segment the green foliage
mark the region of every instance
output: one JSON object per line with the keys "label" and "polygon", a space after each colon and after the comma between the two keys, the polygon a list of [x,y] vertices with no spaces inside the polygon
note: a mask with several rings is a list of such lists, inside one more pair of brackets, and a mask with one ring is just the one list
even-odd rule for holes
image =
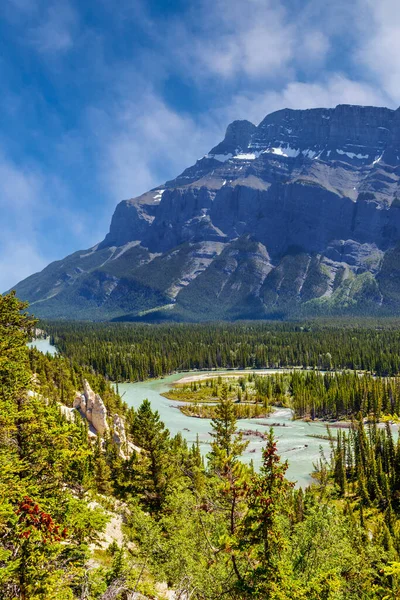
{"label": "green foliage", "polygon": [[389,378],[373,376],[367,373],[362,374],[355,372],[340,372],[323,374],[315,372],[304,373],[294,372],[289,379],[289,387],[292,398],[292,405],[297,417],[306,417],[328,419],[350,418],[360,412],[364,418],[372,415],[379,420],[383,415],[396,414],[400,411],[400,381],[398,377]]}
{"label": "green foliage", "polygon": [[[225,378],[223,383],[221,375],[216,382],[213,377],[202,381],[185,384],[176,383],[173,388],[162,394],[165,398],[188,403],[179,406],[179,410],[186,415],[201,418],[213,419],[217,416],[218,408],[216,404],[222,395],[224,387],[227,384]],[[268,416],[271,410],[269,403],[271,399],[267,385],[264,391],[262,384],[265,378],[256,376],[249,372],[246,379],[242,376],[229,376],[229,387],[227,387],[227,394],[230,400],[233,401],[232,408],[236,418],[251,418]]]}
{"label": "green foliage", "polygon": [[[92,600],[135,596],[162,599],[167,586],[179,597],[194,600],[246,599],[293,600],[345,600],[398,598],[400,591],[400,444],[387,418],[384,424],[376,422],[385,415],[400,414],[399,378],[385,376],[398,372],[398,331],[351,327],[339,329],[330,326],[307,330],[297,326],[248,325],[169,327],[82,326],[78,348],[79,327],[51,325],[64,354],[51,358],[25,346],[34,322],[24,313],[25,307],[12,295],[0,297],[0,596],[6,600]],[[302,362],[323,368],[362,367],[375,372],[375,376],[346,371],[325,373],[296,371],[263,376],[250,373],[227,382],[220,376],[182,390],[192,398],[209,401],[205,406],[213,409],[211,452],[207,463],[202,459],[198,443],[190,448],[180,434],[172,438],[147,399],[136,411],[126,409],[105,376],[140,378],[178,368],[221,366],[277,366]],[[259,473],[240,461],[246,445],[237,431],[238,405],[264,407],[274,403],[293,407],[297,416],[312,418],[350,418],[359,413],[348,430],[339,430],[335,438],[328,430],[331,447],[330,459],[321,458],[315,484],[305,490],[295,490],[285,477],[287,463],[280,461],[273,431],[268,432]],[[89,439],[87,427],[81,419],[66,421],[58,403],[69,404],[85,378],[103,396],[110,411],[125,415],[129,437],[140,449],[122,456],[111,435]],[[124,541],[93,551],[89,545],[98,543],[107,518],[99,503],[124,514]],[[97,504],[89,503],[97,493]]]}
{"label": "green foliage", "polygon": [[[0,550],[2,599],[39,600],[73,598],[87,557],[88,541],[96,539],[98,529],[88,525],[89,517],[83,530],[75,516],[75,510],[82,515],[88,513],[86,503],[78,498],[87,483],[88,463],[91,452],[86,431],[82,426],[65,420],[55,403],[28,389],[36,384],[29,367],[29,355],[26,343],[34,322],[22,312],[25,307],[13,294],[0,297]],[[100,530],[105,522],[97,523]]]}
{"label": "green foliage", "polygon": [[235,369],[293,367],[328,369],[344,369],[368,371],[383,376],[397,374],[400,370],[400,339],[399,320],[357,321],[286,323],[267,322],[261,323],[170,324],[156,325],[105,323],[80,323],[52,322],[44,325],[61,352],[83,367],[91,368],[114,381],[135,381],[164,375],[176,371],[184,371],[194,369],[229,368]]}
{"label": "green foliage", "polygon": [[[292,407],[297,418],[324,419],[348,419],[359,413],[364,417],[373,416],[379,420],[395,419],[400,412],[400,381],[398,377],[380,377],[365,373],[345,371],[341,372],[325,372],[295,370],[291,372],[266,375],[247,374],[247,381],[242,377],[245,393],[242,397],[242,388],[238,381],[230,384],[229,398],[234,401],[233,408],[236,418],[258,417],[270,413],[270,404]],[[195,399],[192,403],[179,407],[184,414],[206,418],[215,417],[216,406],[210,402],[218,401],[222,387],[214,384],[214,379],[210,379],[192,389],[186,385],[174,388],[163,395],[174,400]],[[236,400],[241,395],[242,401]]]}
{"label": "green foliage", "polygon": [[229,458],[233,461],[242,454],[249,442],[242,442],[242,435],[236,433],[237,427],[237,420],[232,399],[228,397],[228,390],[225,383],[222,388],[220,401],[216,407],[215,412],[215,416],[211,421],[213,441],[211,445],[211,461],[218,465],[219,461],[224,458]]}
{"label": "green foliage", "polygon": [[248,494],[248,510],[243,522],[241,537],[239,544],[240,550],[245,553],[250,567],[246,575],[246,587],[251,590],[266,594],[279,584],[283,576],[280,570],[280,556],[284,547],[284,538],[279,526],[278,517],[285,509],[288,493],[292,486],[285,478],[285,473],[288,467],[287,463],[280,463],[272,428],[267,436],[267,444],[263,451],[263,460],[259,474],[254,474]]}
{"label": "green foliage", "polygon": [[145,454],[142,465],[144,466],[142,473],[143,487],[146,491],[146,500],[150,507],[154,509],[159,509],[165,498],[166,489],[169,482],[167,474],[169,465],[168,455],[169,453],[169,433],[160,420],[159,415],[157,411],[153,412],[150,403],[146,398],[139,408],[135,416],[132,427],[132,434],[135,441]]}

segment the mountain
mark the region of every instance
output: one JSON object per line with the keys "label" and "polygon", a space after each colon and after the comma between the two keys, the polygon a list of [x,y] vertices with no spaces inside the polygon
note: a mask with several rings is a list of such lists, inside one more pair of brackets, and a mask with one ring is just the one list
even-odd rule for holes
{"label": "mountain", "polygon": [[282,110],[269,114],[257,127],[248,121],[235,121],[228,126],[224,140],[176,178],[138,197],[120,202],[113,215],[109,232],[101,243],[87,250],[77,252],[29,277],[15,286],[18,296],[29,301],[34,314],[45,318],[140,320],[195,320],[257,318],[278,318],[322,314],[400,314],[400,109],[340,105],[332,109]]}

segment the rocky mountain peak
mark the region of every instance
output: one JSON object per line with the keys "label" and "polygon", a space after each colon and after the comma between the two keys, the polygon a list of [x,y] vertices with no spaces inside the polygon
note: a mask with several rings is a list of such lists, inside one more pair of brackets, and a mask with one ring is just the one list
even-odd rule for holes
{"label": "rocky mountain peak", "polygon": [[341,105],[336,107],[303,110],[283,109],[267,115],[257,127],[248,120],[235,121],[228,126],[224,140],[177,177],[139,197],[121,202],[116,208],[109,232],[103,242],[86,251],[78,252],[20,283],[17,287],[18,296],[31,302],[33,311],[44,317],[159,319],[260,318],[324,312],[400,312],[400,276],[396,265],[400,255],[400,111],[377,107]]}
{"label": "rocky mountain peak", "polygon": [[257,129],[255,125],[249,121],[245,120],[235,120],[227,128],[224,140],[217,145],[209,152],[209,156],[215,157],[220,155],[224,157],[229,154],[233,156],[237,154],[245,152],[247,150],[251,137]]}

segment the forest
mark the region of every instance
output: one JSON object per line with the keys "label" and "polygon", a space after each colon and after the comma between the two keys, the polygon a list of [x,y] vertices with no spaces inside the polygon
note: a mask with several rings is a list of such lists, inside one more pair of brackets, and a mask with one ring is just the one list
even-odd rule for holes
{"label": "forest", "polygon": [[49,334],[59,350],[79,364],[91,368],[114,381],[138,381],[160,376],[176,371],[185,371],[196,369],[229,368],[233,369],[290,367],[361,370],[384,376],[398,374],[400,366],[400,320],[382,320],[375,321],[368,320],[357,323],[350,321],[295,323],[261,322],[194,324],[169,324],[151,325],[126,323],[46,322],[41,325]]}
{"label": "forest", "polygon": [[[3,600],[103,600],[154,599],[209,600],[226,599],[321,600],[392,599],[400,597],[400,442],[389,423],[378,423],[379,413],[398,410],[398,379],[345,372],[321,374],[311,371],[265,378],[257,383],[260,394],[297,398],[299,415],[312,409],[324,416],[335,411],[341,396],[350,428],[336,432],[327,428],[331,451],[315,464],[314,484],[305,489],[295,487],[286,478],[287,463],[280,460],[273,430],[266,432],[260,471],[240,461],[247,443],[239,432],[232,393],[227,382],[218,383],[218,401],[211,424],[212,442],[206,460],[202,457],[197,443],[190,448],[179,434],[173,438],[148,400],[136,410],[128,409],[109,384],[109,373],[89,362],[88,354],[78,354],[79,329],[71,328],[71,337],[57,343],[62,353],[52,358],[26,346],[36,324],[13,293],[0,297],[0,585]],[[87,423],[78,416],[69,421],[59,406],[70,405],[75,391],[81,389],[83,378],[100,394],[109,410],[124,417],[129,438],[139,449],[122,456],[112,434],[89,437]],[[396,329],[381,331],[360,328],[351,343],[344,332],[337,331],[337,344],[332,328],[316,332],[313,352],[331,347],[332,361],[351,354],[352,347],[373,362],[374,344],[379,355],[387,333],[389,348],[395,348]],[[108,520],[115,514],[122,516],[121,539],[99,547]],[[141,329],[141,343],[153,348],[167,339]],[[90,349],[95,342],[95,327],[86,339],[82,329],[80,343]],[[295,339],[296,330],[285,326],[275,335]],[[61,323],[50,331],[55,338],[70,327]],[[104,335],[99,337],[99,357],[107,346]],[[313,341],[310,335],[301,352],[311,351]],[[236,327],[225,338],[239,339]],[[116,328],[124,338],[124,327]]]}

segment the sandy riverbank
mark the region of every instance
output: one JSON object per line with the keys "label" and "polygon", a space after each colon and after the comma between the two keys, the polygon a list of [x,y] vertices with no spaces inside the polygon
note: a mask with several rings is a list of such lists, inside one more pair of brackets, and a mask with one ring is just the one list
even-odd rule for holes
{"label": "sandy riverbank", "polygon": [[261,375],[271,375],[279,373],[289,373],[295,370],[302,370],[302,367],[293,367],[295,368],[279,369],[266,369],[254,370],[222,371],[215,371],[203,372],[195,375],[189,376],[185,376],[179,379],[174,382],[176,384],[184,384],[193,382],[198,381],[202,381],[207,379],[220,377],[227,378],[236,378],[250,374]]}

